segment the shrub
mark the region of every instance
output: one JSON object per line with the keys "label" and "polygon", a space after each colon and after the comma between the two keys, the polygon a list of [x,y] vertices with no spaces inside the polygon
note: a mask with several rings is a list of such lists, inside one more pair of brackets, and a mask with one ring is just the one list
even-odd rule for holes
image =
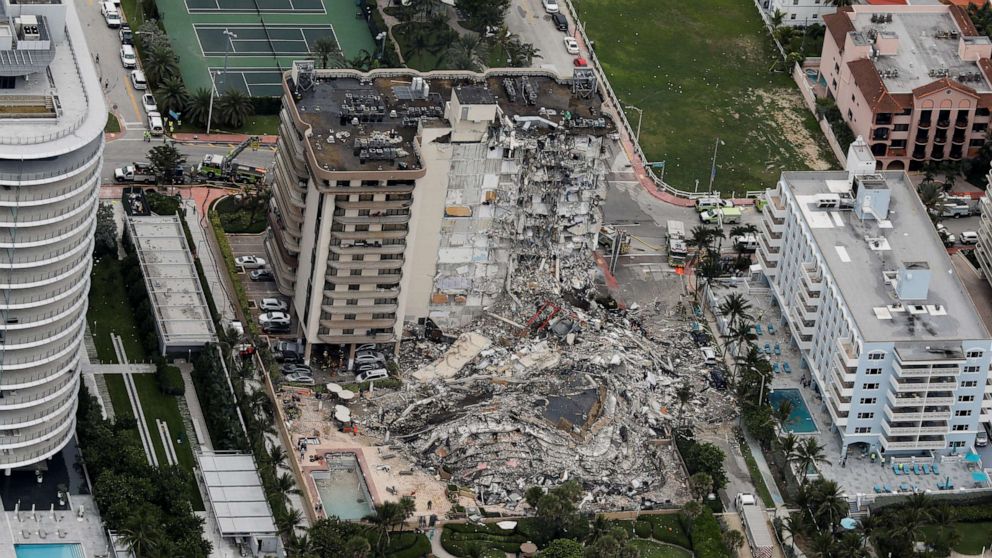
{"label": "shrub", "polygon": [[392,534],[390,538],[390,543],[386,549],[386,554],[388,558],[419,558],[430,553],[431,549],[431,544],[425,535],[413,533],[406,532]]}
{"label": "shrub", "polygon": [[168,365],[163,358],[157,357],[155,360],[156,369],[155,376],[158,388],[162,394],[174,396],[183,396],[185,392],[185,387],[181,372],[177,367]]}
{"label": "shrub", "polygon": [[146,200],[151,211],[158,215],[173,215],[178,213],[180,202],[178,196],[167,196],[154,191],[146,192]]}
{"label": "shrub", "polygon": [[648,521],[639,520],[634,523],[634,531],[637,537],[642,538],[651,538],[652,534],[652,526]]}
{"label": "shrub", "polygon": [[242,450],[247,448],[247,441],[241,425],[234,396],[230,389],[226,375],[215,345],[206,345],[194,360],[194,368],[192,376],[213,444],[216,450]]}
{"label": "shrub", "polygon": [[723,543],[720,526],[716,518],[710,510],[704,507],[701,514],[692,522],[690,537],[692,544],[692,550],[697,558],[729,558],[729,553]]}

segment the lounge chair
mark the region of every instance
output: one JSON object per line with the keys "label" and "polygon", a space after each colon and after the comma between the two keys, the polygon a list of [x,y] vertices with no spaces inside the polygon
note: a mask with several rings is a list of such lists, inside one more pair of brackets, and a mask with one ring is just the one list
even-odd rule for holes
{"label": "lounge chair", "polygon": [[878,494],[882,493],[883,491],[882,487],[880,485],[876,484],[875,484],[873,488],[874,492]]}
{"label": "lounge chair", "polygon": [[781,348],[779,343],[775,343],[774,346],[774,354],[777,355],[781,355]]}
{"label": "lounge chair", "polygon": [[772,362],[772,371],[777,374],[778,373],[780,372],[780,365],[778,362],[774,362],[773,364]]}
{"label": "lounge chair", "polygon": [[755,332],[757,336],[759,336],[763,335],[763,333],[762,328],[760,324],[755,324],[754,327]]}
{"label": "lounge chair", "polygon": [[768,326],[768,330],[769,334],[774,335],[775,333],[775,328],[773,324],[769,322]]}
{"label": "lounge chair", "polygon": [[913,466],[913,470],[914,474],[918,476],[921,475],[921,469],[919,464],[914,463]]}
{"label": "lounge chair", "polygon": [[787,374],[791,374],[792,370],[788,362],[784,362],[786,363],[783,363],[783,369]]}
{"label": "lounge chair", "polygon": [[892,493],[894,492],[890,485],[884,484],[883,487],[883,491],[886,493]]}
{"label": "lounge chair", "polygon": [[933,465],[932,463],[932,471],[934,475],[939,475],[939,465],[938,463],[934,463]]}
{"label": "lounge chair", "polygon": [[906,492],[910,491],[910,487],[908,483],[901,483],[899,486],[899,491],[902,492]]}
{"label": "lounge chair", "polygon": [[765,355],[766,354],[770,354],[773,352],[772,351],[770,343],[766,342],[763,347]]}
{"label": "lounge chair", "polygon": [[892,464],[892,469],[895,475],[897,476],[901,476],[902,474],[901,469],[901,465],[897,464]]}
{"label": "lounge chair", "polygon": [[927,475],[931,474],[930,464],[923,464],[922,467],[923,474]]}

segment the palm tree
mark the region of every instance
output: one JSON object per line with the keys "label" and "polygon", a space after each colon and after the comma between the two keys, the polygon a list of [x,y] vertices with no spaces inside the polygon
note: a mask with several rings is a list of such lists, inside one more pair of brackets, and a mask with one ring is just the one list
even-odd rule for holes
{"label": "palm tree", "polygon": [[179,66],[174,52],[168,44],[156,44],[144,50],[142,58],[142,67],[148,81],[154,86],[160,84],[165,78],[179,75]]}
{"label": "palm tree", "polygon": [[185,108],[189,100],[189,95],[182,80],[177,76],[171,76],[162,80],[158,87],[154,89],[158,109],[162,113],[167,114],[171,112],[181,113]]}
{"label": "palm tree", "polygon": [[830,4],[835,5],[833,6],[840,7],[851,6],[854,4],[854,0],[828,0]]}
{"label": "palm tree", "polygon": [[294,508],[290,508],[283,514],[277,515],[276,522],[280,532],[284,535],[288,536],[295,533],[296,527],[300,525],[303,517],[301,510]]}
{"label": "palm tree", "polygon": [[730,323],[740,320],[753,320],[753,317],[748,313],[751,309],[751,305],[743,295],[739,293],[732,293],[724,298],[723,302],[719,304],[718,309],[721,314],[725,315]]}
{"label": "palm tree", "polygon": [[362,71],[368,71],[374,64],[374,60],[372,54],[368,51],[362,48],[357,55],[348,60],[347,65],[348,67]]}
{"label": "palm tree", "polygon": [[277,491],[288,501],[289,494],[300,494],[300,489],[296,487],[296,482],[292,474],[287,472],[284,472],[276,478],[276,482],[274,488]]}
{"label": "palm tree", "polygon": [[202,126],[208,125],[209,109],[212,96],[210,90],[206,88],[199,88],[189,97],[185,109],[185,113],[191,121]]}
{"label": "palm tree", "polygon": [[823,525],[827,527],[829,532],[846,515],[849,508],[849,504],[842,494],[836,482],[820,478],[814,483],[806,485],[805,489],[809,495],[809,505],[814,523],[818,526]]}
{"label": "palm tree", "polygon": [[345,558],[366,558],[371,550],[371,547],[368,541],[365,537],[359,535],[355,535],[345,541],[343,552]]}
{"label": "palm tree", "polygon": [[386,501],[381,504],[375,505],[373,513],[365,517],[365,520],[372,524],[378,533],[376,547],[377,554],[381,555],[383,550],[389,545],[389,531],[392,526],[403,520],[404,513],[402,508],[399,503],[391,501]]}
{"label": "palm tree", "polygon": [[162,538],[162,534],[157,523],[150,518],[148,513],[141,513],[135,516],[128,526],[119,532],[119,540],[138,558],[150,557],[157,549]]}
{"label": "palm tree", "polygon": [[872,538],[882,527],[882,523],[881,516],[874,514],[870,514],[860,519],[858,523],[858,531],[862,539],[862,543],[866,547],[870,544]]}
{"label": "palm tree", "polygon": [[679,425],[683,424],[684,418],[684,412],[683,412],[685,404],[691,399],[693,393],[691,385],[687,382],[683,382],[676,390],[676,395],[679,402]]}
{"label": "palm tree", "polygon": [[702,253],[709,249],[712,243],[714,230],[713,228],[704,226],[696,225],[690,232],[690,243],[696,247],[696,258],[699,259],[701,257]]}
{"label": "palm tree", "polygon": [[813,539],[810,544],[810,549],[816,558],[831,558],[835,549],[835,542],[832,534],[828,532],[824,533],[818,533]]}
{"label": "palm tree", "polygon": [[788,400],[783,400],[779,403],[778,407],[773,409],[773,413],[774,417],[778,422],[782,429],[784,430],[789,417],[794,409],[792,402]]}
{"label": "palm tree", "polygon": [[736,321],[730,321],[730,327],[726,335],[727,340],[734,348],[734,354],[742,354],[748,347],[752,347],[758,336],[754,332],[752,322],[745,320],[739,319]]}
{"label": "palm tree", "polygon": [[824,447],[817,442],[815,438],[808,438],[803,439],[796,451],[796,461],[799,467],[801,482],[804,485],[807,481],[807,474],[810,468],[817,468],[818,465],[832,463],[826,457],[824,451]]}
{"label": "palm tree", "polygon": [[774,13],[770,16],[771,23],[773,28],[776,28],[782,25],[784,19],[785,13],[780,10],[776,9]]}
{"label": "palm tree", "polygon": [[784,455],[787,461],[794,461],[800,442],[799,438],[793,433],[789,432],[789,433],[778,439],[778,444]]}
{"label": "palm tree", "polygon": [[285,451],[281,445],[273,445],[269,450],[269,458],[271,462],[274,467],[279,467],[284,465],[287,459],[287,455]]}
{"label": "palm tree", "polygon": [[294,532],[289,534],[287,549],[290,556],[299,557],[308,557],[315,551],[314,546],[312,542],[306,534],[298,535]]}
{"label": "palm tree", "polygon": [[241,128],[246,122],[247,118],[254,114],[254,107],[251,97],[239,90],[233,89],[229,89],[222,94],[216,101],[216,110],[221,121],[233,128]]}
{"label": "palm tree", "polygon": [[834,555],[837,558],[867,558],[869,555],[867,549],[863,546],[860,534],[856,532],[846,532],[841,535]]}
{"label": "palm tree", "polygon": [[805,525],[803,522],[801,517],[797,515],[788,515],[782,523],[781,526],[783,532],[787,532],[790,536],[790,549],[794,554],[795,544],[795,540],[797,536],[802,535],[805,531]]}
{"label": "palm tree", "polygon": [[934,223],[938,222],[942,219],[944,210],[944,195],[943,190],[940,184],[932,180],[928,181],[926,179],[918,186],[918,192],[921,202],[927,210],[929,216]]}
{"label": "palm tree", "polygon": [[724,532],[722,538],[724,544],[731,552],[731,553],[736,555],[737,550],[745,544],[746,540],[743,534],[739,530],[731,529]]}
{"label": "palm tree", "polygon": [[342,51],[336,41],[331,37],[322,37],[315,42],[310,53],[319,63],[321,68],[325,69],[329,67],[334,68],[339,68],[344,66],[345,62]]}

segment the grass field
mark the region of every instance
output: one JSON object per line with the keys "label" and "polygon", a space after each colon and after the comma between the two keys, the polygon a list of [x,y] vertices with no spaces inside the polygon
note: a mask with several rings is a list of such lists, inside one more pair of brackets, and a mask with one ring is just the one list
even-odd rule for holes
{"label": "grass field", "polygon": [[[692,191],[698,179],[699,192],[708,189],[715,144],[720,139],[714,188],[724,192],[754,190],[772,186],[783,169],[830,168],[834,160],[825,158],[824,139],[810,132],[816,130],[812,115],[801,109],[801,97],[787,73],[770,71],[776,61],[774,47],[752,3],[739,0],[711,0],[707,2],[681,2],[673,0],[574,0],[606,73],[620,100],[644,110],[640,141],[648,160],[666,162],[665,181],[677,188]],[[638,111],[625,109],[632,126],[637,128]]]}
{"label": "grass field", "polygon": [[[979,522],[975,523],[958,523],[954,525],[957,530],[960,537],[960,542],[952,548],[960,554],[969,555],[979,555],[983,550],[987,550],[992,547],[992,522]],[[934,535],[935,527],[931,526],[927,526],[923,528],[924,536],[931,537]]]}
{"label": "grass field", "polygon": [[138,338],[131,308],[124,296],[126,292],[121,269],[121,262],[113,258],[105,257],[94,262],[89,296],[88,323],[96,346],[99,359],[104,362],[118,363],[110,336],[111,332],[121,335],[129,360],[133,362],[141,362],[146,360],[144,349]]}
{"label": "grass field", "polygon": [[[161,465],[168,462],[156,423],[156,418],[165,421],[168,425],[180,466],[190,472],[192,482],[190,488],[191,503],[195,510],[203,511],[204,505],[192,474],[195,461],[175,397],[162,394],[158,389],[153,374],[134,374],[134,379],[156,455]],[[122,375],[116,374],[105,374],[105,378],[111,398],[116,417],[134,417]],[[177,438],[183,441],[176,444]]]}
{"label": "grass field", "polygon": [[[247,123],[241,128],[229,130],[215,125],[211,127],[211,133],[236,133],[252,135],[274,135],[278,133],[279,119],[279,115],[254,115],[249,118]],[[178,132],[185,133],[205,133],[205,127],[194,125],[187,122],[175,130]]]}
{"label": "grass field", "polygon": [[690,558],[694,555],[690,551],[680,548],[648,540],[639,539],[630,542],[631,546],[639,550],[641,558]]}

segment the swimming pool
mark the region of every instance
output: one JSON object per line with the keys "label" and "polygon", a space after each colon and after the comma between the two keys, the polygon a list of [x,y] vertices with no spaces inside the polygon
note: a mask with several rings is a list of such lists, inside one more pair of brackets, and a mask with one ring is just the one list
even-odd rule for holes
{"label": "swimming pool", "polygon": [[324,512],[329,516],[335,516],[343,520],[360,520],[373,512],[372,500],[364,475],[356,456],[352,453],[330,453],[325,455],[328,470],[311,472]]}
{"label": "swimming pool", "polygon": [[83,558],[84,555],[81,544],[14,544],[16,558]]}
{"label": "swimming pool", "polygon": [[789,388],[791,389],[777,389],[772,391],[769,395],[769,401],[774,408],[778,409],[783,401],[788,401],[792,404],[792,409],[786,421],[785,425],[786,429],[793,433],[802,434],[817,433],[818,429],[809,409],[799,389]]}

